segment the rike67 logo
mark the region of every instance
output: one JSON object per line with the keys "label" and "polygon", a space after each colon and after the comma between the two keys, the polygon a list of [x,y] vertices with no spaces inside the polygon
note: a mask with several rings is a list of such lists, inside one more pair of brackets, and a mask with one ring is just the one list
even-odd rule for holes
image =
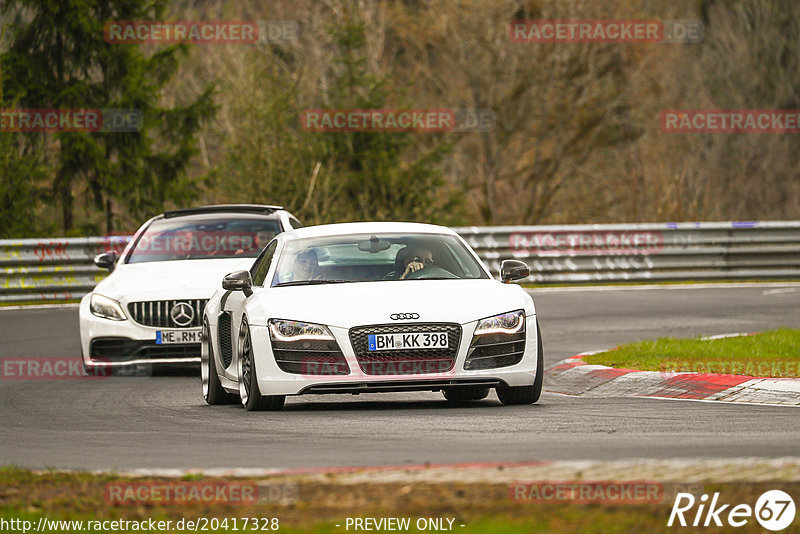
{"label": "rike67 logo", "polygon": [[741,527],[749,523],[754,516],[756,520],[763,528],[772,531],[780,531],[792,524],[795,518],[796,508],[792,497],[782,490],[771,490],[763,493],[757,500],[754,507],[747,504],[740,504],[734,505],[720,502],[720,493],[716,492],[709,498],[709,494],[704,494],[698,499],[690,493],[678,493],[672,507],[667,526],[696,527],[722,526]]}

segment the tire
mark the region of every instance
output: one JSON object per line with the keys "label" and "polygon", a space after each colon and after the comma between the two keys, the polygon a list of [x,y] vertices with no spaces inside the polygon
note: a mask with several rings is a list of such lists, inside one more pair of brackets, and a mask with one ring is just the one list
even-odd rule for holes
{"label": "tire", "polygon": [[201,380],[203,395],[206,402],[210,405],[221,405],[234,403],[236,401],[235,397],[226,391],[222,386],[217,373],[212,341],[211,342],[210,328],[206,319],[204,320],[201,350]]}
{"label": "tire", "polygon": [[543,373],[544,369],[542,337],[539,325],[537,320],[536,324],[537,330],[537,368],[533,386],[520,386],[514,387],[496,388],[497,397],[503,405],[527,405],[536,403],[539,399],[541,395],[543,383]]}
{"label": "tire", "polygon": [[239,385],[241,402],[247,411],[261,411],[265,410],[274,411],[281,410],[285,402],[285,395],[262,396],[258,387],[257,372],[254,361],[249,327],[245,319],[243,319],[238,345],[239,349]]}
{"label": "tire", "polygon": [[443,394],[448,403],[453,404],[458,404],[473,401],[478,401],[486,398],[489,393],[489,387],[476,387],[457,387],[444,389]]}

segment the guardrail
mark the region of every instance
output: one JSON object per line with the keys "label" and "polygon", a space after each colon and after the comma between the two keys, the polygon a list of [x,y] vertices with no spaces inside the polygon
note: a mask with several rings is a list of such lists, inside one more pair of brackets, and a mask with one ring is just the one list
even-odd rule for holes
{"label": "guardrail", "polygon": [[[519,259],[528,263],[531,269],[530,281],[537,283],[589,283],[601,281],[671,281],[769,279],[800,279],[800,221],[773,222],[673,223],[546,226],[468,227],[454,228],[476,251],[494,274],[499,271],[500,262],[505,259]],[[0,240],[0,302],[22,302],[79,299],[108,273],[92,265],[93,255],[106,250],[123,250],[129,236],[107,237]]]}
{"label": "guardrail", "polygon": [[0,240],[0,302],[65,301],[78,299],[88,292],[107,275],[108,271],[97,268],[91,261],[96,254],[109,250],[122,251],[131,236],[67,238],[51,238],[11,240]]}
{"label": "guardrail", "polygon": [[531,269],[531,281],[542,283],[588,283],[602,281],[675,281],[769,279],[800,279],[800,221],[778,221],[774,222],[672,223],[550,226],[471,227],[455,228],[470,244],[493,272],[497,272],[502,259],[519,259],[528,263]]}

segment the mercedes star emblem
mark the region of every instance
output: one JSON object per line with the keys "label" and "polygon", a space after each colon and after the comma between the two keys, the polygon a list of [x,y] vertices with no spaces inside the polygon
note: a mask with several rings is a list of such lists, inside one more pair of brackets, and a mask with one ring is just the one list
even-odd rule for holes
{"label": "mercedes star emblem", "polygon": [[170,313],[170,316],[174,324],[181,327],[185,327],[190,325],[194,318],[194,310],[191,305],[185,302],[179,302],[174,305]]}

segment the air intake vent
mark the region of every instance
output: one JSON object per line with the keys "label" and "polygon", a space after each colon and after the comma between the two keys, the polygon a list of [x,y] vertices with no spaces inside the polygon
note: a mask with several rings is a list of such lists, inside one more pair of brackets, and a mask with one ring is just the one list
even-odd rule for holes
{"label": "air intake vent", "polygon": [[350,373],[349,367],[336,341],[335,340],[282,342],[271,340],[273,352],[277,364],[282,371],[293,374],[312,375],[346,375]]}
{"label": "air intake vent", "polygon": [[226,368],[230,366],[232,359],[232,340],[231,317],[230,312],[224,312],[219,316],[217,329],[218,333],[218,343],[220,352],[220,356]]}
{"label": "air intake vent", "polygon": [[464,370],[478,370],[499,368],[515,365],[521,361],[524,355],[526,335],[524,327],[520,332],[512,334],[490,334],[474,336],[464,366]]}

